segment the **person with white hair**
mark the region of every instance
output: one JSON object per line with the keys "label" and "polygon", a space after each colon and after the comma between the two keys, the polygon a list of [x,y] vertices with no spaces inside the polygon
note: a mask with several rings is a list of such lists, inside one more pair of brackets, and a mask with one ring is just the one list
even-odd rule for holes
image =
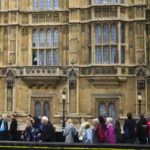
{"label": "person with white hair", "polygon": [[106,123],[107,127],[105,131],[106,144],[107,143],[116,143],[116,138],[115,129],[113,125],[113,119],[109,117],[107,118],[106,119]]}
{"label": "person with white hair", "polygon": [[42,119],[41,119],[44,126],[42,131],[41,136],[42,142],[49,142],[54,141],[55,137],[55,130],[52,124],[45,115],[44,117],[43,115]]}
{"label": "person with white hair", "polygon": [[94,128],[93,131],[93,143],[104,143],[105,142],[105,138],[104,131],[101,125],[100,123],[99,125],[99,119],[98,118],[94,118],[92,123],[93,123]]}
{"label": "person with white hair", "polygon": [[0,140],[7,140],[8,138],[8,125],[7,118],[7,114],[3,114],[2,117],[2,119],[0,121]]}

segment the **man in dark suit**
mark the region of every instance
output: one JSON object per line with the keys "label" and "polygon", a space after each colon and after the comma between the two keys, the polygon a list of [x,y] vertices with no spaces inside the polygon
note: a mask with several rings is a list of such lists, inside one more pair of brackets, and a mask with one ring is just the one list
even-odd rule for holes
{"label": "man in dark suit", "polygon": [[0,121],[0,140],[8,140],[8,125],[7,118],[7,114],[3,114],[2,117],[2,119]]}
{"label": "man in dark suit", "polygon": [[9,135],[10,140],[15,141],[17,140],[17,122],[15,118],[15,116],[13,113],[11,116],[10,132],[10,137]]}

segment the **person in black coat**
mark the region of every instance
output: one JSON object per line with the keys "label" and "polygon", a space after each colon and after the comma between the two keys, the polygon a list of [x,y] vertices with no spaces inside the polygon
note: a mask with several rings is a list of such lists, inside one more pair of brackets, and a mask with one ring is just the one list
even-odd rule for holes
{"label": "person in black coat", "polygon": [[140,116],[140,120],[137,122],[136,135],[138,138],[140,144],[147,144],[148,140],[147,142],[148,136],[148,129],[147,120],[145,119],[143,114],[141,115]]}
{"label": "person in black coat", "polygon": [[42,122],[44,125],[44,126],[43,130],[41,134],[42,138],[42,142],[49,142],[54,141],[55,137],[55,131],[53,126],[50,122],[49,120],[48,122],[48,118],[45,116],[43,117],[42,118]]}
{"label": "person in black coat", "polygon": [[17,122],[15,118],[15,116],[13,113],[11,116],[10,132],[10,137],[9,135],[10,140],[14,141],[17,140]]}
{"label": "person in black coat", "polygon": [[3,114],[2,117],[2,119],[0,121],[0,140],[7,140],[8,138],[8,125],[7,118],[7,114]]}
{"label": "person in black coat", "polygon": [[124,128],[124,135],[126,144],[127,143],[135,143],[136,138],[136,134],[135,130],[136,126],[136,122],[132,117],[132,113],[128,113],[127,116],[128,119],[125,120],[123,130]]}

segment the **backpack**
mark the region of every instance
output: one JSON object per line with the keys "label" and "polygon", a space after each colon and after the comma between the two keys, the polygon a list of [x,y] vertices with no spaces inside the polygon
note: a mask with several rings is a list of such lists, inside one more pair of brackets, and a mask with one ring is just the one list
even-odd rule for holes
{"label": "backpack", "polygon": [[124,132],[124,136],[129,137],[129,129],[130,128],[126,127]]}
{"label": "backpack", "polygon": [[71,133],[74,138],[77,134],[77,133],[76,129],[72,127],[71,129]]}

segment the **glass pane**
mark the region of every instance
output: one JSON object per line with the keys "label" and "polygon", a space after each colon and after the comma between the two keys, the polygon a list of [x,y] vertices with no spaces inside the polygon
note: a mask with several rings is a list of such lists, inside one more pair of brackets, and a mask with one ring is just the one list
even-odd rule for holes
{"label": "glass pane", "polygon": [[54,9],[58,9],[59,7],[59,0],[54,0]]}
{"label": "glass pane", "polygon": [[124,64],[125,64],[125,48],[123,47],[121,47],[121,63]]}
{"label": "glass pane", "polygon": [[118,1],[114,0],[111,0],[111,3],[116,3]]}
{"label": "glass pane", "polygon": [[49,119],[50,115],[50,110],[49,103],[47,102],[45,103],[44,104],[44,116],[47,116]]}
{"label": "glass pane", "polygon": [[97,25],[95,30],[95,34],[96,38],[95,36],[96,40],[96,44],[100,44],[101,42],[101,27],[98,25]]}
{"label": "glass pane", "polygon": [[103,0],[104,5],[106,3],[108,3],[108,0]]}
{"label": "glass pane", "polygon": [[91,26],[89,26],[89,44],[91,44],[92,40],[92,35]]}
{"label": "glass pane", "polygon": [[115,106],[112,102],[109,106],[109,117],[113,118],[114,121],[115,119]]}
{"label": "glass pane", "polygon": [[43,66],[44,64],[44,50],[39,50],[39,66]]}
{"label": "glass pane", "polygon": [[38,10],[38,0],[33,0],[33,8],[34,10]]}
{"label": "glass pane", "polygon": [[93,63],[92,62],[92,50],[90,46],[89,48],[89,64]]}
{"label": "glass pane", "polygon": [[51,31],[49,30],[47,30],[47,45],[46,43],[47,47],[51,47]]}
{"label": "glass pane", "polygon": [[59,45],[59,33],[57,29],[55,29],[54,32],[54,47],[58,47]]}
{"label": "glass pane", "polygon": [[96,62],[97,64],[101,64],[102,60],[101,62],[101,47],[96,47]]}
{"label": "glass pane", "polygon": [[122,24],[121,27],[121,43],[124,43],[125,41],[125,33],[124,24]]}
{"label": "glass pane", "polygon": [[117,29],[115,24],[114,24],[112,25],[111,26],[111,40],[113,43],[117,43]]}
{"label": "glass pane", "polygon": [[39,41],[39,45],[40,47],[44,47],[45,43],[44,45],[44,30],[41,30],[40,33]]}
{"label": "glass pane", "polygon": [[33,50],[32,55],[32,65],[37,65],[37,50]]}
{"label": "glass pane", "polygon": [[93,0],[89,0],[89,5],[93,4],[90,2]]}
{"label": "glass pane", "polygon": [[51,50],[47,50],[46,57],[46,65],[49,66],[51,65]]}
{"label": "glass pane", "polygon": [[52,0],[47,0],[47,9],[52,9]]}
{"label": "glass pane", "polygon": [[99,109],[100,113],[100,116],[103,116],[101,117],[106,118],[106,106],[103,102],[101,105],[100,103],[100,111]]}
{"label": "glass pane", "polygon": [[37,102],[35,105],[35,116],[37,117],[41,117],[41,106],[40,102]]}
{"label": "glass pane", "polygon": [[95,0],[96,5],[97,4],[100,4],[101,2],[101,0]]}
{"label": "glass pane", "polygon": [[37,47],[38,43],[37,45],[38,41],[37,34],[37,30],[34,30],[33,33],[33,47]]}
{"label": "glass pane", "polygon": [[104,27],[103,31],[103,35],[104,43],[108,43],[109,41],[109,29],[108,24],[105,24]]}
{"label": "glass pane", "polygon": [[109,55],[110,57],[109,52],[109,47],[107,46],[105,46],[103,52],[103,63],[105,64],[109,64]]}
{"label": "glass pane", "polygon": [[59,62],[58,61],[59,57],[58,59],[59,56],[58,51],[54,50],[53,53],[53,65],[58,65]]}
{"label": "glass pane", "polygon": [[124,0],[120,0],[120,3],[123,4],[124,4]]}
{"label": "glass pane", "polygon": [[115,46],[114,45],[111,49],[111,62],[112,64],[117,63],[118,63],[118,58],[117,47]]}
{"label": "glass pane", "polygon": [[40,9],[43,10],[45,9],[45,0],[40,0]]}

